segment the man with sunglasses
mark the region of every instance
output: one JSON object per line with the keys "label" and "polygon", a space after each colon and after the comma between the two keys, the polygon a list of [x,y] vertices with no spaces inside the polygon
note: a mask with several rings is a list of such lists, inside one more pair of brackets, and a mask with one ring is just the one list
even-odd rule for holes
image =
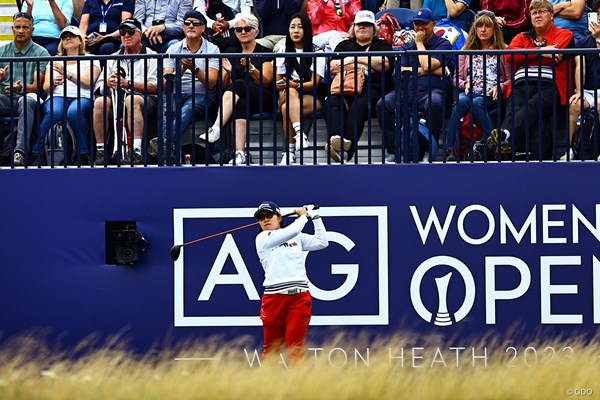
{"label": "man with sunglasses", "polygon": [[159,53],[165,53],[169,46],[184,38],[184,31],[181,23],[186,13],[192,10],[192,0],[135,0],[135,7],[134,18],[138,20],[142,23],[143,39],[143,44]]}
{"label": "man with sunglasses", "polygon": [[[107,60],[106,73],[102,71],[96,85],[96,92],[101,95],[94,101],[93,117],[97,151],[95,165],[103,165],[107,160],[105,150],[105,131],[110,131],[105,127],[119,105],[114,106],[112,98],[122,99],[124,106],[124,118],[128,135],[134,138],[131,152],[126,150],[124,161],[129,164],[132,160],[135,164],[143,164],[142,149],[142,143],[144,135],[144,114],[156,109],[157,78],[157,58],[140,59],[122,59]],[[114,55],[156,54],[156,52],[143,45],[142,40],[141,24],[136,18],[130,18],[122,21],[119,28],[123,48]]]}
{"label": "man with sunglasses", "polygon": [[[188,127],[201,112],[207,113],[214,101],[215,89],[219,75],[219,58],[185,58],[169,57],[164,60],[164,75],[181,73],[181,90],[177,87],[172,88],[175,94],[173,104],[174,115],[181,115],[181,125],[174,131],[177,135],[185,132]],[[206,19],[203,14],[193,9],[184,15],[183,22],[185,38],[168,48],[167,54],[219,54],[219,48],[202,37],[206,27]],[[164,145],[163,158],[167,159],[166,149],[172,147],[166,145],[167,135],[167,124],[172,123],[165,111],[162,137]],[[158,157],[158,149],[157,142],[162,138],[152,139],[149,145],[149,154],[154,157]],[[176,63],[180,63],[180,72],[176,70]],[[200,123],[199,117],[195,123]],[[165,109],[168,104],[165,100]]]}
{"label": "man with sunglasses", "polygon": [[33,27],[33,17],[29,14],[20,12],[14,15],[12,29],[14,36],[14,40],[0,47],[0,60],[15,57],[23,57],[31,60],[26,62],[5,63],[0,69],[0,116],[19,116],[16,143],[13,156],[13,162],[15,166],[24,166],[29,161],[27,156],[30,151],[30,145],[34,124],[34,118],[38,101],[38,93],[42,92],[42,84],[44,79],[47,61],[35,61],[39,57],[49,57],[48,51],[32,41]]}

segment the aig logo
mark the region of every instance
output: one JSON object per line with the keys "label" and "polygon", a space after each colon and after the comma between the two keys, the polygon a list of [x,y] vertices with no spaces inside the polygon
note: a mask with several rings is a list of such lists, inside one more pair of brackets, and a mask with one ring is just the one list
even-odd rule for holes
{"label": "aig logo", "polygon": [[[388,288],[388,224],[387,207],[323,207],[319,212],[324,218],[330,244],[328,248],[314,254],[306,252],[304,256],[308,274],[310,291],[314,299],[311,325],[387,325],[389,321]],[[186,249],[174,264],[174,326],[262,326],[259,316],[260,298],[256,275],[263,272],[255,253],[254,240],[257,231],[215,238],[210,254],[203,254],[201,261]],[[201,222],[233,222],[222,227],[235,226],[236,219],[246,221],[254,212],[255,208],[219,208],[215,209],[174,209],[174,243],[183,243],[191,238],[184,238],[184,232],[190,232],[189,226]],[[353,315],[335,313],[341,309],[353,309],[357,312]],[[372,309],[363,309],[367,297],[374,302]],[[359,302],[358,307],[347,307],[349,301]],[[294,209],[281,207],[283,215]],[[311,232],[310,222],[304,231]]]}

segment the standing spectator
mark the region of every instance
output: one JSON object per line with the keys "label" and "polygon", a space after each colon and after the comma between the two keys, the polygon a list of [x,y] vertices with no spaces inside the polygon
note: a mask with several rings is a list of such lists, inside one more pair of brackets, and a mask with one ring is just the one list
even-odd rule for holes
{"label": "standing spectator", "polygon": [[0,59],[5,59],[15,57],[27,58],[31,60],[26,62],[16,62],[0,68],[0,116],[12,116],[18,113],[19,119],[17,127],[17,136],[13,159],[14,166],[24,166],[28,161],[27,157],[29,149],[38,99],[47,64],[34,60],[38,57],[49,57],[48,51],[32,41],[33,25],[33,17],[27,13],[19,12],[14,15],[12,28],[14,40],[5,44],[0,47]]}
{"label": "standing spectator", "polygon": [[210,41],[217,45],[222,53],[229,53],[234,52],[240,46],[233,28],[237,26],[241,13],[248,14],[252,13],[253,0],[194,0],[193,8],[204,14],[207,20],[207,36]]}
{"label": "standing spectator", "polygon": [[[283,118],[283,126],[284,134],[289,137],[288,151],[283,154],[281,164],[290,164],[296,162],[296,151],[300,151],[308,146],[307,136],[302,132],[301,122],[303,117],[310,117],[314,112],[322,109],[326,90],[325,86],[320,84],[325,74],[325,57],[310,58],[305,57],[303,58],[277,58],[277,88],[280,92],[279,104]],[[295,13],[289,21],[289,29],[286,39],[286,46],[283,50],[287,53],[293,53],[312,52],[320,50],[314,48],[312,41],[312,24],[306,13]]]}
{"label": "standing spectator", "polygon": [[[77,154],[81,156],[81,164],[89,164],[88,134],[92,105],[92,89],[100,73],[100,64],[97,59],[92,62],[77,60],[67,60],[65,69],[65,61],[50,62],[46,68],[54,71],[46,73],[43,87],[45,92],[50,95],[44,103],[45,114],[40,127],[37,144],[34,148],[34,152],[43,152],[45,135],[55,123],[62,121],[65,114],[71,127],[77,136]],[[78,56],[85,55],[85,40],[79,28],[72,26],[66,26],[60,35],[61,39],[58,48],[59,56]]]}
{"label": "standing spectator", "polygon": [[[565,106],[573,92],[574,86],[579,93],[583,87],[578,73],[573,86],[573,58],[575,62],[575,68],[579,68],[579,57],[568,57],[558,53],[538,54],[520,54],[506,54],[507,60],[515,70],[512,93],[508,104],[505,118],[500,129],[494,129],[486,143],[493,157],[496,152],[498,145],[501,144],[501,151],[505,154],[510,147],[508,141],[514,133],[512,144],[517,158],[526,159],[551,158],[553,146],[553,127],[554,91],[558,90],[560,104]],[[548,0],[532,0],[530,8],[533,30],[517,35],[507,49],[536,49],[552,51],[574,47],[573,32],[559,28],[553,24],[553,4]]]}
{"label": "standing spectator", "polygon": [[502,30],[505,42],[509,43],[518,33],[525,32],[531,28],[531,19],[529,13],[529,8],[531,0],[482,0],[481,8],[492,12],[496,15],[496,19]]}
{"label": "standing spectator", "polygon": [[143,27],[143,42],[146,46],[159,53],[165,53],[171,44],[176,43],[185,37],[182,22],[184,19],[184,15],[192,9],[192,0],[135,0],[135,7],[134,18],[140,21]]}
{"label": "standing spectator", "polygon": [[122,21],[132,17],[134,12],[135,4],[134,0],[86,0],[82,12],[80,24],[80,29],[86,40],[86,45],[90,53],[102,55],[112,54],[118,50],[121,43],[119,36],[119,27]]}
{"label": "standing spectator", "polygon": [[[484,137],[488,137],[492,129],[492,121],[488,112],[498,108],[498,101],[509,88],[511,76],[510,67],[505,57],[493,55],[468,55],[460,54],[458,61],[458,81],[460,93],[451,115],[446,143],[447,147],[446,161],[456,161],[456,154],[454,148],[455,140],[460,134],[459,130],[461,119],[471,112],[472,120],[482,128]],[[478,13],[468,35],[467,42],[463,50],[503,50],[507,48],[503,39],[502,32],[494,14],[485,10]]]}
{"label": "standing spectator", "polygon": [[[106,73],[102,72],[95,87],[101,95],[94,100],[93,117],[97,151],[95,165],[101,165],[108,161],[105,151],[105,125],[112,119],[116,107],[121,105],[114,105],[111,98],[111,91],[125,90],[124,101],[124,118],[127,122],[126,128],[133,138],[133,154],[126,153],[125,158],[126,162],[142,163],[142,141],[144,134],[144,111],[148,112],[156,107],[157,82],[157,59],[152,57],[147,59],[120,60],[108,60],[106,66],[108,81],[104,81]],[[134,18],[124,20],[119,27],[123,48],[117,54],[156,54],[153,50],[146,48],[142,43],[141,23]]]}
{"label": "standing spectator", "polygon": [[[246,143],[248,110],[251,114],[261,112],[273,112],[273,89],[274,72],[272,58],[261,58],[259,63],[254,59],[244,57],[232,59],[232,76],[235,80],[225,91],[222,98],[222,102],[213,126],[205,133],[199,137],[203,140],[207,140],[211,143],[216,142],[220,137],[221,130],[230,120],[235,112],[235,157],[231,160],[230,164],[242,165],[250,162],[245,153]],[[256,38],[259,33],[259,24],[257,18],[251,14],[240,14],[235,29],[241,47],[234,52],[243,54],[262,53],[269,53],[270,51],[256,42]]]}
{"label": "standing spectator", "polygon": [[34,18],[34,34],[32,37],[33,41],[45,48],[52,56],[57,54],[61,31],[63,29],[70,24],[73,13],[73,4],[72,0],[26,0],[22,11],[27,12]]}
{"label": "standing spectator", "polygon": [[256,0],[256,10],[261,20],[263,37],[256,40],[263,46],[277,52],[285,46],[285,39],[288,29],[288,23],[291,16],[301,10],[303,4],[303,0]]}
{"label": "standing spectator", "polygon": [[471,0],[424,0],[423,4],[423,8],[431,9],[433,16],[436,21],[446,18],[466,32],[468,32],[473,18],[472,11],[469,10]]}
{"label": "standing spectator", "polygon": [[[356,146],[362,134],[365,122],[371,117],[370,112],[384,93],[391,89],[393,82],[391,74],[393,67],[393,60],[387,57],[371,57],[366,55],[359,57],[351,56],[338,58],[331,61],[330,66],[331,73],[335,75],[349,70],[364,69],[368,75],[362,92],[356,96],[331,95],[327,99],[327,104],[329,129],[332,135],[325,148],[334,162],[342,162],[342,148],[346,161],[351,160],[356,151]],[[391,44],[384,40],[378,38],[378,30],[375,24],[375,17],[372,11],[364,11],[357,12],[355,20],[350,31],[352,39],[342,42],[336,47],[335,52],[345,52],[392,51]],[[386,86],[382,87],[382,77]]]}
{"label": "standing spectator", "polygon": [[[451,61],[445,59],[436,51],[443,50],[451,50],[451,44],[445,39],[434,34],[435,23],[431,9],[422,8],[415,13],[413,21],[414,29],[416,33],[414,41],[403,46],[401,50],[431,51],[432,55],[424,54],[416,56],[402,56],[401,61],[401,71],[402,87],[407,90],[399,92],[393,91],[389,93],[377,103],[376,109],[380,126],[384,126],[384,144],[387,150],[386,161],[396,162],[396,130],[402,128],[396,125],[396,108],[397,96],[401,95],[399,113],[408,109],[408,118],[400,117],[400,124],[406,119],[412,120],[415,113],[423,112],[428,119],[429,130],[431,134],[430,139],[437,141],[440,135],[444,116],[447,79],[446,81],[446,63]],[[421,160],[427,150],[425,144],[413,143],[413,147],[419,145],[419,160]],[[412,110],[415,97],[418,109]],[[413,83],[416,78],[416,93],[413,92]],[[423,140],[419,134],[419,140]]]}
{"label": "standing spectator", "polygon": [[586,6],[585,0],[552,0],[554,11],[554,24],[558,27],[572,31],[576,39],[583,38],[589,34],[588,28],[587,13],[585,12]]}
{"label": "standing spectator", "polygon": [[357,12],[361,10],[361,0],[309,0],[308,5],[307,12],[313,25],[313,42],[325,51],[331,51],[335,49],[340,42],[348,37],[348,31],[351,28]]}
{"label": "standing spectator", "polygon": [[[181,58],[181,87],[180,96],[173,103],[173,111],[181,116],[181,124],[179,133],[184,132],[197,116],[202,112],[207,113],[211,108],[214,98],[214,90],[217,84],[219,72],[219,58]],[[219,48],[202,37],[206,27],[206,20],[203,14],[195,9],[186,13],[183,20],[185,39],[169,47],[166,54],[219,54]],[[175,74],[176,58],[169,57],[164,60],[164,74]],[[165,112],[162,137],[165,142],[167,138],[166,132],[167,124],[172,124]],[[149,154],[155,157],[158,155],[158,147],[151,144],[158,142],[153,139],[149,147]],[[194,89],[194,95],[192,98],[192,85]],[[163,157],[166,157],[166,152],[163,152]],[[170,146],[164,145],[165,150]]]}

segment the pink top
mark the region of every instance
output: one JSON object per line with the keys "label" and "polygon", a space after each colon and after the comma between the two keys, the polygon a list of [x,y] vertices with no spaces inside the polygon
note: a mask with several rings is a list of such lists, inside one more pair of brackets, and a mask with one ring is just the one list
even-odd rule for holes
{"label": "pink top", "polygon": [[[313,25],[313,35],[333,30],[348,32],[354,20],[356,13],[361,10],[361,0],[350,0],[346,5],[343,0],[330,0],[326,1],[320,0],[309,0],[307,9],[307,13]],[[340,10],[341,15],[338,15],[338,10]]]}

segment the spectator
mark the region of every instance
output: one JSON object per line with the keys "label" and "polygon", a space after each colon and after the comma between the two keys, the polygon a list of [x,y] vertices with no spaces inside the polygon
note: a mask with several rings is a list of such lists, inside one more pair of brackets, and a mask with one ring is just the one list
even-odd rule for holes
{"label": "spectator", "polygon": [[119,49],[121,42],[119,38],[119,27],[122,21],[132,17],[134,12],[135,4],[134,0],[86,0],[82,12],[80,24],[80,29],[86,40],[86,45],[89,52],[93,54],[105,55],[114,53]]}
{"label": "spectator", "polygon": [[[277,88],[280,92],[279,104],[283,118],[283,127],[284,133],[289,139],[288,151],[283,154],[281,164],[290,164],[296,162],[296,152],[308,147],[308,141],[306,136],[302,131],[301,122],[303,117],[310,117],[314,112],[322,110],[326,87],[320,83],[325,74],[325,57],[304,58],[284,58],[277,59]],[[314,48],[312,41],[312,25],[307,13],[295,13],[290,20],[284,52],[289,53],[313,52],[319,50]]]}
{"label": "spectator", "polygon": [[[510,67],[504,56],[490,55],[460,55],[458,61],[458,81],[460,93],[450,118],[447,140],[446,161],[456,161],[456,153],[454,149],[455,140],[460,134],[459,127],[461,119],[471,112],[472,120],[482,128],[484,137],[488,137],[492,129],[492,121],[488,112],[500,107],[498,101],[509,88],[511,76]],[[483,10],[478,13],[468,35],[467,42],[463,50],[503,50],[507,48],[503,39],[502,32],[493,12]]]}
{"label": "spectator", "polygon": [[589,35],[586,8],[585,0],[552,0],[554,12],[554,23],[557,27],[569,30],[573,32],[575,39],[583,38]]}
{"label": "spectator", "polygon": [[192,9],[192,0],[135,0],[135,7],[134,18],[141,22],[143,27],[143,41],[144,45],[159,53],[165,53],[171,44],[176,43],[185,37],[182,22],[184,19],[184,15]]}
{"label": "spectator", "polygon": [[252,13],[253,0],[194,0],[193,8],[204,14],[207,20],[207,36],[210,41],[217,45],[222,53],[229,53],[234,52],[240,46],[233,28],[236,27],[240,17],[240,13],[248,14]]}
{"label": "spectator", "polygon": [[0,59],[19,57],[27,58],[31,60],[26,62],[15,62],[0,69],[0,116],[15,116],[15,110],[19,117],[17,128],[17,137],[13,157],[14,166],[22,166],[26,165],[34,122],[34,118],[38,101],[38,96],[44,77],[46,65],[34,59],[41,57],[49,57],[48,51],[32,41],[33,25],[33,17],[27,13],[19,12],[14,15],[12,28],[14,40],[5,44],[0,47]]}
{"label": "spectator", "polygon": [[[137,59],[130,60],[108,60],[106,66],[107,82],[103,71],[95,85],[100,95],[94,102],[93,117],[97,151],[95,164],[100,165],[108,162],[105,145],[105,125],[113,116],[114,106],[112,98],[121,96],[117,91],[124,91],[124,118],[127,123],[126,128],[133,138],[133,155],[126,151],[125,160],[128,163],[132,161],[136,164],[142,164],[142,141],[144,133],[144,112],[151,112],[156,106],[157,83],[157,58]],[[156,54],[153,50],[146,48],[142,43],[141,22],[132,18],[123,21],[119,27],[123,48],[115,54],[126,54],[130,55],[145,54]]]}
{"label": "spectator", "polygon": [[285,40],[288,30],[288,23],[291,16],[301,10],[303,4],[303,0],[256,0],[256,10],[261,20],[263,37],[256,40],[263,46],[277,52],[285,46]]}
{"label": "spectator", "polygon": [[[250,159],[245,156],[248,111],[252,114],[262,112],[273,112],[273,89],[274,72],[272,58],[261,58],[262,63],[258,63],[257,59],[244,57],[232,59],[232,77],[234,81],[224,92],[220,109],[213,126],[205,133],[200,136],[201,140],[207,140],[211,143],[216,142],[220,137],[221,130],[229,121],[235,112],[235,125],[234,129],[235,141],[235,156],[229,163],[239,165],[250,163]],[[269,53],[270,51],[256,42],[256,38],[259,33],[259,26],[257,18],[251,14],[239,14],[235,29],[236,35],[240,43],[240,48],[236,49],[235,53],[251,54],[256,53]]]}
{"label": "spectator", "polygon": [[[575,67],[579,69],[579,57],[569,57],[559,53],[550,53],[546,54],[506,54],[507,61],[515,68],[512,93],[507,108],[505,118],[500,129],[494,129],[487,141],[487,145],[493,157],[500,143],[502,153],[510,153],[511,147],[508,141],[513,133],[512,145],[517,159],[526,159],[551,158],[553,146],[553,103],[555,88],[560,96],[560,105],[566,105],[573,91],[573,59],[575,59]],[[529,49],[553,51],[574,47],[573,32],[558,27],[553,24],[553,4],[548,0],[532,0],[530,7],[533,28],[530,32],[517,34],[507,49]],[[575,80],[575,86],[580,93],[582,85],[579,74]]]}
{"label": "spectator", "polygon": [[46,49],[51,56],[56,55],[60,39],[61,30],[70,24],[73,13],[73,4],[72,0],[39,0],[34,4],[34,0],[26,0],[22,11],[27,12],[34,18],[34,34],[32,37],[33,41]]}
{"label": "spectator", "polygon": [[348,31],[351,28],[357,12],[361,10],[361,0],[309,0],[308,5],[307,12],[313,25],[313,43],[325,51],[331,51],[335,49],[340,42],[348,37]]}
{"label": "spectator", "polygon": [[[181,58],[181,90],[176,101],[173,101],[173,108],[175,113],[181,116],[180,132],[184,132],[197,116],[202,112],[208,113],[214,101],[214,89],[217,84],[219,72],[219,58]],[[196,10],[186,12],[183,20],[185,39],[169,47],[166,54],[218,54],[219,50],[217,46],[204,39],[203,34],[206,28],[206,19],[203,14]],[[175,74],[176,58],[168,58],[164,59],[164,74]],[[149,154],[156,158],[158,154],[158,148],[154,145],[157,141],[153,139],[149,147]],[[162,137],[165,142],[167,138],[166,129],[168,124],[174,121],[168,121],[168,117],[165,112]],[[162,157],[166,157],[166,146]],[[192,98],[192,86],[194,86],[194,95]]]}
{"label": "spectator", "polygon": [[502,30],[504,37],[505,43],[508,43],[519,33],[528,31],[531,27],[531,19],[529,15],[529,7],[531,0],[482,0],[481,8],[492,12],[496,15],[496,19]]}
{"label": "spectator", "polygon": [[414,10],[418,10],[419,8],[423,7],[423,0],[416,0],[404,1],[404,2],[400,0],[386,0],[383,5],[381,9],[391,9],[398,8],[402,7],[402,3],[406,3],[410,4],[410,9]]}
{"label": "spectator", "polygon": [[[402,87],[406,89],[398,100],[396,91],[389,93],[377,103],[377,114],[380,126],[384,127],[384,144],[387,150],[386,161],[396,162],[396,130],[401,128],[396,126],[396,104],[399,100],[401,113],[408,108],[408,116],[400,117],[400,125],[405,120],[410,119],[412,123],[414,113],[422,112],[427,116],[430,134],[430,139],[439,140],[445,107],[447,83],[446,74],[446,62],[441,54],[435,52],[442,50],[451,50],[451,44],[445,39],[434,34],[434,30],[436,23],[431,10],[427,8],[422,8],[416,11],[413,21],[414,29],[416,33],[414,41],[403,46],[400,50],[432,51],[431,55],[406,56],[401,58],[400,72],[401,70]],[[423,158],[427,148],[424,143],[418,144],[413,142],[413,146],[419,145],[419,161]],[[413,79],[416,79],[416,93],[413,92]],[[418,109],[412,110],[415,98]]]}
{"label": "spectator", "polygon": [[424,0],[423,4],[423,8],[427,8],[432,10],[433,16],[436,21],[446,18],[466,32],[468,32],[473,19],[473,15],[469,8],[470,6],[471,0]]}
{"label": "spectator", "polygon": [[[364,69],[368,74],[363,91],[355,96],[332,95],[328,97],[327,104],[329,129],[332,136],[324,148],[335,162],[342,162],[342,150],[347,161],[351,160],[356,150],[356,145],[362,134],[364,124],[370,117],[370,110],[374,108],[381,95],[392,88],[392,77],[390,72],[393,67],[393,60],[387,57],[371,57],[366,55],[359,57],[351,56],[337,58],[331,61],[330,66],[331,73],[335,75],[349,70]],[[378,38],[379,33],[375,23],[375,15],[370,11],[359,11],[350,30],[352,39],[342,42],[336,47],[335,52],[343,52],[392,51],[391,45],[384,40]],[[382,78],[384,82],[382,87]]]}
{"label": "spectator", "polygon": [[[71,127],[77,136],[77,152],[80,157],[81,164],[89,164],[89,150],[88,143],[89,119],[91,114],[92,104],[91,96],[93,87],[100,73],[100,64],[97,59],[91,62],[76,60],[67,60],[65,68],[65,61],[50,62],[46,68],[49,72],[45,76],[43,88],[49,95],[44,105],[45,112],[40,128],[37,144],[34,148],[35,153],[43,151],[45,136],[54,124],[62,120],[65,114]],[[58,56],[78,56],[85,55],[85,40],[79,28],[72,26],[68,26],[63,29],[58,49]]]}

